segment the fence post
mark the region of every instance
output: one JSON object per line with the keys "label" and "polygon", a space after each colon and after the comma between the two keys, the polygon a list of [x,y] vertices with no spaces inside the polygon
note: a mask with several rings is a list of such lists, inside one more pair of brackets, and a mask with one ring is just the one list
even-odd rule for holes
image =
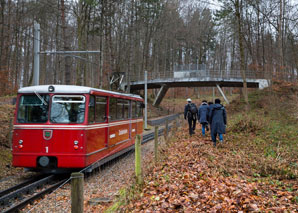
{"label": "fence post", "polygon": [[158,126],[155,126],[154,139],[154,151],[155,163],[157,163],[158,159]]}
{"label": "fence post", "polygon": [[140,135],[136,135],[135,148],[135,172],[138,186],[139,184],[140,186],[143,182],[142,174],[141,163],[141,139]]}
{"label": "fence post", "polygon": [[167,144],[168,140],[168,129],[169,123],[168,118],[165,123],[164,137]]}
{"label": "fence post", "polygon": [[76,172],[71,174],[71,212],[74,213],[83,213],[84,209],[83,203],[84,203],[83,187],[84,179],[84,174],[82,173]]}

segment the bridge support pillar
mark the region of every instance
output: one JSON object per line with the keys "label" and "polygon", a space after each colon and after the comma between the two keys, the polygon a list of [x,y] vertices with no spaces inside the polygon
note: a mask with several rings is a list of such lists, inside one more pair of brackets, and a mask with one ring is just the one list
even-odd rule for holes
{"label": "bridge support pillar", "polygon": [[156,106],[160,106],[159,105],[166,94],[168,90],[168,86],[166,85],[162,85],[162,86],[159,91],[154,101],[153,106],[158,107]]}
{"label": "bridge support pillar", "polygon": [[229,104],[229,102],[224,93],[218,84],[216,84],[217,87],[219,91],[223,97],[227,104]]}

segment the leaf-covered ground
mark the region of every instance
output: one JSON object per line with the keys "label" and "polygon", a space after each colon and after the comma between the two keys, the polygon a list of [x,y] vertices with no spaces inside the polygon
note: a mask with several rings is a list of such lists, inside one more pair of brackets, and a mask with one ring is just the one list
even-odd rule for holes
{"label": "leaf-covered ground", "polygon": [[128,189],[125,194],[126,198],[119,201],[126,204],[117,210],[124,212],[246,212],[250,211],[259,212],[298,212],[298,143],[297,90],[297,85],[286,84],[274,86],[269,90],[250,94],[250,110],[247,114],[242,112],[243,106],[240,102],[234,102],[228,110],[230,112],[228,128],[224,143],[214,148],[209,136],[202,137],[198,128],[192,137],[188,137],[187,122],[183,124],[184,128],[176,133],[168,146],[164,147],[161,151],[162,160],[145,175],[144,185],[138,189],[134,186]]}
{"label": "leaf-covered ground", "polygon": [[241,168],[241,163],[235,165],[235,173],[227,175],[221,170],[224,163],[229,160],[238,162],[238,160],[228,158],[225,153],[230,152],[231,145],[224,144],[216,148],[213,148],[209,138],[203,138],[198,136],[188,137],[186,129],[176,135],[177,141],[170,146],[164,154],[168,155],[166,160],[158,166],[155,167],[152,172],[146,176],[144,188],[138,197],[130,202],[124,209],[128,212],[133,211],[137,212],[141,211],[158,212],[175,212],[222,211],[281,211],[286,210],[293,211],[297,210],[298,200],[298,196],[297,192],[298,188],[297,182],[289,180],[279,181],[270,179],[266,180],[251,177],[246,175],[246,168]]}

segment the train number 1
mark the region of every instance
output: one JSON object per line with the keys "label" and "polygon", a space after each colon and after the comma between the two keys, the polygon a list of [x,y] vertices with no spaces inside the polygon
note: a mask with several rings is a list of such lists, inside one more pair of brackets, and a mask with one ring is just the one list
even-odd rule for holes
{"label": "train number 1", "polygon": [[46,145],[45,150],[46,148],[46,153],[48,153],[48,147]]}

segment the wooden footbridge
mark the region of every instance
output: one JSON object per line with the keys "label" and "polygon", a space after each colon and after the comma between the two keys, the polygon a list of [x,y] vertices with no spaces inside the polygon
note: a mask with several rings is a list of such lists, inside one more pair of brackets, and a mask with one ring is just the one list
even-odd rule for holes
{"label": "wooden footbridge", "polygon": [[[146,78],[145,72],[138,74],[140,75],[130,76],[130,84],[129,82],[130,91],[139,90],[145,89],[146,84],[148,89],[160,88],[159,92],[154,102],[155,106],[159,105],[169,88],[174,87],[217,87],[220,92],[223,96],[226,101],[228,102],[221,88],[224,87],[243,87],[243,81],[240,70],[210,70],[202,68],[197,65],[188,65],[186,66],[179,66],[175,67],[173,71],[165,72],[152,72],[148,73]],[[259,73],[251,71],[246,71],[246,80],[248,88],[259,88],[261,89],[268,86],[268,81]],[[129,84],[124,80],[121,84],[122,89],[127,90]]]}

